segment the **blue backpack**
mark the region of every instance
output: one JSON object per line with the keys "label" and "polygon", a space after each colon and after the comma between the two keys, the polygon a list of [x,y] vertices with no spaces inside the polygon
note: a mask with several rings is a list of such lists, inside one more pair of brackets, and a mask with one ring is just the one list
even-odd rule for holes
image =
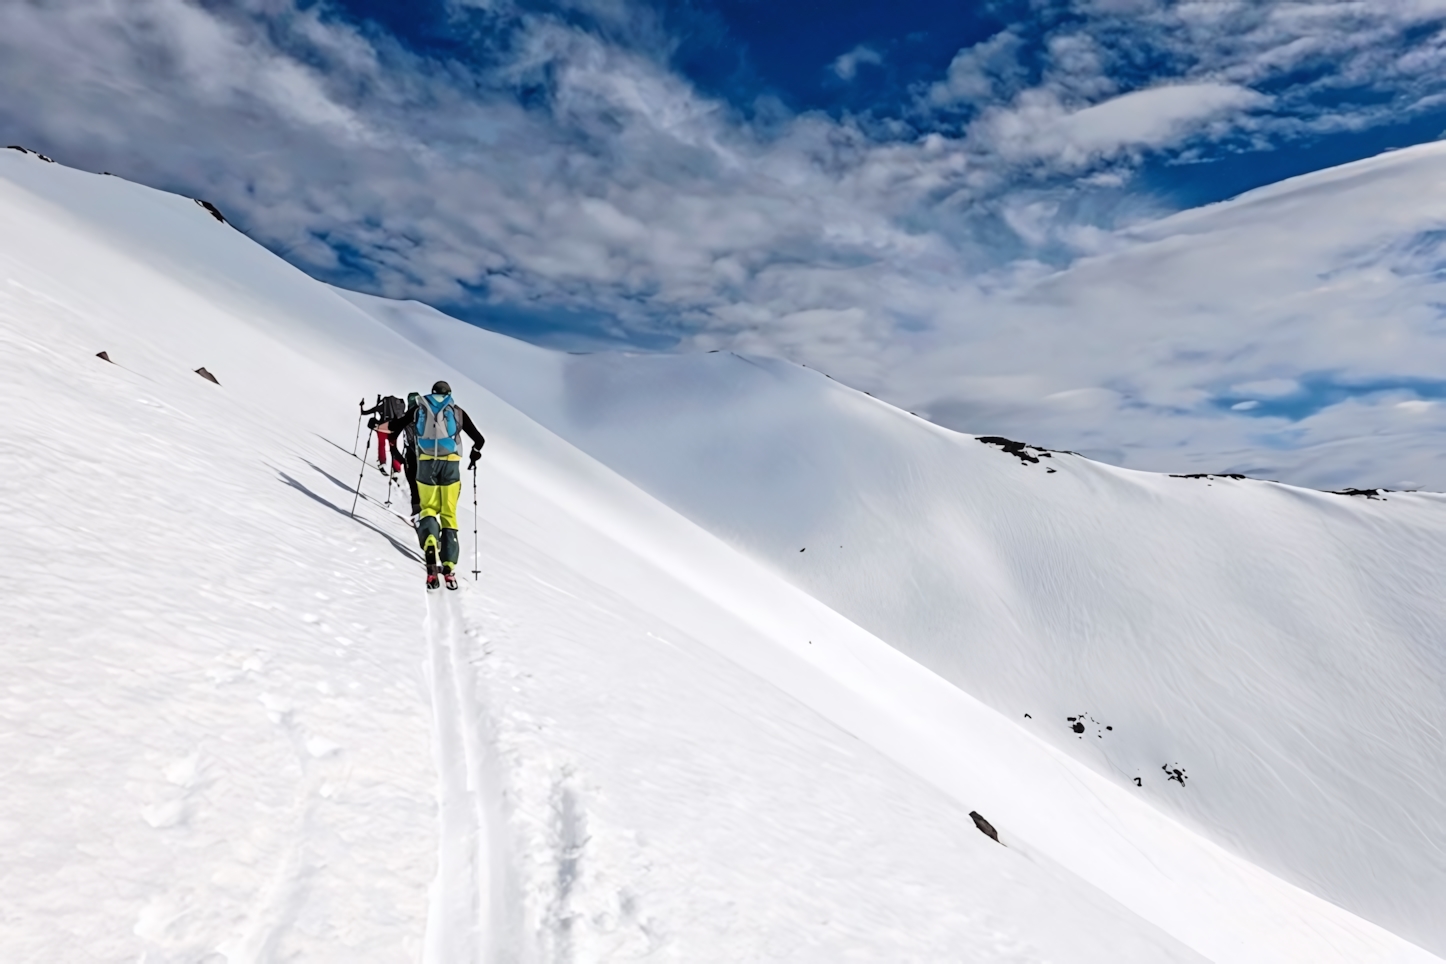
{"label": "blue backpack", "polygon": [[420,455],[435,458],[444,458],[458,454],[457,437],[461,431],[456,412],[456,407],[451,395],[429,394],[418,398],[415,426],[416,441]]}

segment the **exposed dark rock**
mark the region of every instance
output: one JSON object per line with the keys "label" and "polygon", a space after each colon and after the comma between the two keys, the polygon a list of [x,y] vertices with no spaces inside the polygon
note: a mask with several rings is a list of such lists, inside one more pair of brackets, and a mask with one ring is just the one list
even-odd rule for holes
{"label": "exposed dark rock", "polygon": [[219,386],[220,384],[217,378],[203,366],[195,370],[198,375]]}
{"label": "exposed dark rock", "polygon": [[[1357,496],[1375,500],[1386,501],[1384,493],[1391,491],[1387,489],[1371,488],[1346,488],[1341,490],[1330,490],[1330,494],[1349,496]],[[1217,479],[1245,480],[1252,478],[1239,473],[1190,473],[1186,474],[1170,474],[1171,478],[1212,480]]]}
{"label": "exposed dark rock", "polygon": [[95,356],[101,359],[113,363],[109,357],[107,351],[99,351]]}
{"label": "exposed dark rock", "polygon": [[1334,494],[1348,496],[1358,496],[1381,501],[1386,501],[1382,492],[1389,491],[1376,488],[1365,489],[1355,488],[1347,488],[1340,490],[1332,490],[1330,494]]}
{"label": "exposed dark rock", "polygon": [[[1041,458],[1051,458],[1055,451],[998,436],[980,436],[976,440],[984,444],[998,446],[1007,453],[1020,459],[1023,464],[1038,464]],[[1050,472],[1056,471],[1050,468]]]}
{"label": "exposed dark rock", "polygon": [[53,159],[38,152],[32,151],[19,145],[9,145],[8,149],[20,151],[22,153],[35,156],[41,160],[50,163],[54,163]]}
{"label": "exposed dark rock", "polygon": [[1239,480],[1243,480],[1250,477],[1237,473],[1193,473],[1189,474],[1171,474],[1170,478],[1197,479],[1212,479],[1219,478]]}
{"label": "exposed dark rock", "polygon": [[1162,771],[1166,772],[1167,776],[1167,781],[1175,781],[1184,786],[1188,778],[1183,768],[1176,766],[1162,765]]}
{"label": "exposed dark rock", "polygon": [[223,224],[229,223],[216,206],[209,202],[201,199],[195,199],[196,203],[202,207],[218,221]]}
{"label": "exposed dark rock", "polygon": [[1081,739],[1091,725],[1096,731],[1097,738],[1102,739],[1106,731],[1112,731],[1112,727],[1103,724],[1086,711],[1076,715],[1067,717],[1066,721],[1070,724],[1070,730]]}
{"label": "exposed dark rock", "polygon": [[971,811],[969,815],[979,830],[986,835],[997,842],[999,842],[998,834],[994,827],[980,814],[976,811]]}

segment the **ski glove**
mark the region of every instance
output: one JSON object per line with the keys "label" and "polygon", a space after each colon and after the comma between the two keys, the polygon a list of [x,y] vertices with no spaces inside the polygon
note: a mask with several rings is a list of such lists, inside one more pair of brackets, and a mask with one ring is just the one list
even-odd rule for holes
{"label": "ski glove", "polygon": [[471,451],[470,457],[468,465],[469,470],[475,467],[481,456],[481,446],[475,446]]}

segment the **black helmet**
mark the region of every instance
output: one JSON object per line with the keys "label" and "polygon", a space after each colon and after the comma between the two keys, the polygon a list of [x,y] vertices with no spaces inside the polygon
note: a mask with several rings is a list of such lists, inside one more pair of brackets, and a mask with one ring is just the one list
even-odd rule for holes
{"label": "black helmet", "polygon": [[451,394],[451,388],[448,382],[444,380],[438,380],[432,387],[432,394],[444,395]]}

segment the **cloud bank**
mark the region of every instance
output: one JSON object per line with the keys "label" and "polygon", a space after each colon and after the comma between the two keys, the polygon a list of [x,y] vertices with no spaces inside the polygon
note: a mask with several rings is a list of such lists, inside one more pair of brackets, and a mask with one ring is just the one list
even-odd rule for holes
{"label": "cloud bank", "polygon": [[[456,56],[426,55],[323,4],[254,0],[223,4],[164,0],[65,0],[0,6],[0,123],[6,136],[71,163],[214,200],[251,235],[317,276],[383,295],[423,300],[486,324],[577,343],[735,349],[790,357],[964,431],[1004,432],[1150,469],[1242,468],[1313,484],[1446,484],[1446,472],[1404,454],[1439,428],[1422,360],[1434,360],[1435,201],[1428,190],[1382,220],[1377,196],[1351,179],[1296,190],[1302,201],[1230,210],[1284,210],[1297,220],[1278,223],[1226,212],[1169,218],[1169,201],[1133,189],[1142,163],[1182,163],[1341,130],[1365,129],[1442,104],[1443,12],[1428,4],[1076,2],[1040,8],[1036,18],[959,52],[944,73],[887,110],[860,114],[792,113],[767,97],[741,106],[702,94],[669,64],[671,41],[649,8],[620,0],[549,7],[454,3],[447,11],[459,39]],[[1326,405],[1267,403],[1236,386],[1291,383]],[[889,54],[861,45],[839,53],[831,70],[845,82]]]}

